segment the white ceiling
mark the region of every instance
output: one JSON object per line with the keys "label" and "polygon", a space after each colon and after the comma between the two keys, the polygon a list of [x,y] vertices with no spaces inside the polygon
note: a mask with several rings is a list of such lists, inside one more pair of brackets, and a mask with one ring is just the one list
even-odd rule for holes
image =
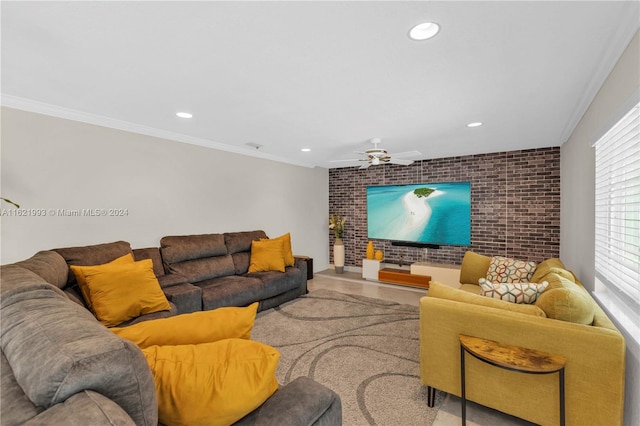
{"label": "white ceiling", "polygon": [[[20,2],[2,1],[2,104],[14,107],[306,166],[335,167],[355,164],[329,161],[359,157],[352,152],[369,148],[368,139],[379,136],[388,152],[420,150],[422,159],[561,145],[565,142],[640,24],[640,2],[587,1],[475,2],[368,1],[314,2]],[[433,39],[419,42],[408,39],[409,28],[425,20],[439,23],[442,31]],[[177,111],[190,111],[195,117],[189,120],[175,117]],[[467,122],[482,121],[483,127],[466,128]],[[263,145],[259,150],[246,144]]]}

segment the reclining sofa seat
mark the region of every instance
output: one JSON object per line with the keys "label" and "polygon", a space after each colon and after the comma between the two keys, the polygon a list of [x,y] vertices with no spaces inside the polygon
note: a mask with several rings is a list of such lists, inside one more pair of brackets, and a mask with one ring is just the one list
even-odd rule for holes
{"label": "reclining sofa seat", "polygon": [[294,267],[287,267],[284,273],[276,271],[248,272],[251,260],[251,241],[268,238],[264,231],[256,231],[178,236],[167,236],[162,238],[160,250],[167,275],[177,274],[186,277],[189,283],[200,288],[202,292],[202,310],[208,310],[226,306],[245,306],[259,300],[259,311],[265,310],[307,293],[306,278],[306,262],[297,258]]}

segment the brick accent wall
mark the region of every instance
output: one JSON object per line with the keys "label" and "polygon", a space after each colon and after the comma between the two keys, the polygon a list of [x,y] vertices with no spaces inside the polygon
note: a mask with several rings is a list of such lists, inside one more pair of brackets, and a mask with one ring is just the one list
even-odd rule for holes
{"label": "brick accent wall", "polygon": [[[454,264],[460,264],[466,249],[487,255],[498,255],[536,261],[559,256],[560,216],[560,147],[547,148],[415,161],[411,166],[387,164],[361,170],[357,167],[329,169],[329,214],[340,214],[347,218],[343,240],[345,245],[345,266],[362,266],[362,259],[366,257],[367,235],[367,215],[366,186],[371,185],[382,185],[447,182],[471,182],[471,246],[443,246],[439,249],[428,249],[391,246],[390,241],[374,240],[375,248],[383,250],[386,260],[401,261],[406,264],[418,261]],[[334,242],[334,235],[330,233],[330,248]],[[333,263],[332,249],[329,262]]]}

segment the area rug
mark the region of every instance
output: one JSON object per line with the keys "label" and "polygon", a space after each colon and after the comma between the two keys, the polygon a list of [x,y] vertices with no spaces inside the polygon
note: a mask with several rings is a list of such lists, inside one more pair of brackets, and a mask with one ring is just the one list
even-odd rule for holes
{"label": "area rug", "polygon": [[418,307],[326,290],[317,290],[284,305],[258,314],[252,333],[252,339],[266,343],[278,349],[281,353],[277,374],[278,381],[283,385],[300,376],[307,376],[328,387],[340,395],[342,401],[344,425],[432,425],[444,396],[437,391],[435,408],[427,407],[427,388],[421,385],[419,377],[419,314]]}

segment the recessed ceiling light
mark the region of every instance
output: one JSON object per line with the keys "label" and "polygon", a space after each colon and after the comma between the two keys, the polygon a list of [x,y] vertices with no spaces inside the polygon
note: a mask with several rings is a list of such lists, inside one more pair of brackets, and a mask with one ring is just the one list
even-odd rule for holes
{"label": "recessed ceiling light", "polygon": [[304,152],[309,152],[312,150],[309,148],[302,148],[301,151]]}
{"label": "recessed ceiling light", "polygon": [[470,128],[482,126],[484,124],[481,122],[474,122],[467,124],[467,127],[471,127]]}
{"label": "recessed ceiling light", "polygon": [[409,37],[414,40],[425,40],[433,37],[439,32],[440,28],[438,24],[430,22],[426,22],[417,25],[412,28],[409,33]]}
{"label": "recessed ceiling light", "polygon": [[177,112],[176,115],[181,118],[192,118],[192,114],[187,112]]}

